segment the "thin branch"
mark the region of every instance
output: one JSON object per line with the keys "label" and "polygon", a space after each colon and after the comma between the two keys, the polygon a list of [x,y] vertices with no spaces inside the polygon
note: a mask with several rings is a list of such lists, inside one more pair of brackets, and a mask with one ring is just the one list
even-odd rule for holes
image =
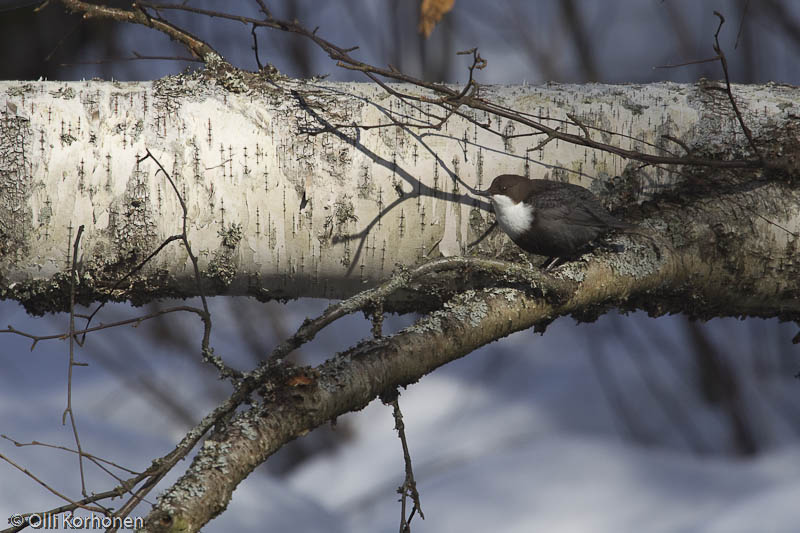
{"label": "thin branch", "polygon": [[[410,453],[405,433],[405,428],[402,414],[399,404],[399,393],[396,388],[392,393],[385,396],[382,399],[386,405],[392,406],[393,410],[393,417],[395,421],[395,427],[402,445],[405,469],[405,476],[403,484],[397,488],[397,493],[401,495],[401,508],[400,533],[411,533],[410,524],[416,512],[424,520],[424,514],[421,508],[420,496],[416,487],[416,481],[414,477]],[[407,501],[410,497],[412,504],[410,514],[406,514]]]}
{"label": "thin branch", "polygon": [[[55,515],[67,512],[73,512],[77,509],[80,508],[95,512],[100,512],[108,515],[107,510],[90,506],[91,503],[107,499],[121,497],[133,487],[150,475],[146,472],[129,479],[122,481],[120,485],[111,490],[99,493],[94,493],[90,496],[78,501],[73,501],[65,497],[62,498],[71,503],[47,510],[34,513],[25,513],[20,515],[23,519],[35,514],[44,515],[42,514]],[[27,523],[20,526],[11,527],[0,531],[0,533],[15,533],[25,528],[29,525]],[[34,477],[37,482],[41,483],[49,490],[51,489]],[[15,465],[19,469],[27,473],[25,469]],[[7,460],[7,459],[0,454],[0,458]]]}
{"label": "thin branch", "polygon": [[161,56],[141,55],[134,51],[134,57],[127,57],[113,58],[101,60],[72,62],[68,63],[59,63],[59,67],[64,67],[80,65],[92,65],[109,64],[118,62],[122,62],[144,60],[163,60],[174,61],[197,62],[204,62],[200,59],[181,56]]}
{"label": "thin branch", "polygon": [[688,61],[683,63],[676,64],[672,64],[656,66],[652,67],[654,69],[661,69],[678,68],[693,65],[714,62],[718,61],[720,57],[716,56],[709,58],[705,59]]}
{"label": "thin branch", "polygon": [[471,248],[481,243],[487,237],[491,234],[494,229],[498,226],[495,220],[484,232],[482,235],[472,242],[467,244],[467,249]]}
{"label": "thin branch", "polygon": [[43,61],[44,63],[48,63],[52,57],[69,37],[81,26],[81,22],[78,22],[66,33],[62,36],[53,48],[45,57]]}
{"label": "thin branch", "polygon": [[663,134],[661,137],[674,143],[677,144],[683,148],[687,155],[691,155],[691,150],[688,145],[679,139],[671,135]]}
{"label": "thin branch", "polygon": [[256,0],[259,6],[260,10],[265,16],[268,19],[272,19],[272,15],[271,12],[266,5],[263,0]]}
{"label": "thin branch", "polygon": [[206,43],[187,32],[163,20],[152,18],[134,2],[131,10],[116,8],[104,5],[95,4],[79,0],[59,0],[70,12],[83,14],[83,19],[88,20],[94,18],[115,20],[121,22],[137,23],[160,31],[186,46],[197,58],[207,62],[213,57],[220,59],[223,57]]}
{"label": "thin branch", "polygon": [[213,350],[210,346],[210,339],[212,327],[212,320],[202,283],[202,278],[197,257],[192,250],[188,237],[188,208],[174,181],[158,159],[146,148],[146,155],[137,160],[137,164],[149,159],[153,160],[158,167],[157,176],[160,171],[169,182],[182,208],[182,231],[180,238],[192,263],[195,276],[195,284],[202,303],[203,311],[200,315],[204,328],[201,346],[203,362],[209,362],[217,368],[222,378],[232,378],[237,380],[243,378],[243,373],[225,364],[220,357],[214,355]]}
{"label": "thin branch", "polygon": [[714,51],[718,54],[723,71],[726,85],[726,90],[732,107],[739,123],[753,151],[758,158],[762,165],[766,166],[763,156],[755,143],[750,130],[745,123],[737,105],[731,89],[731,85],[729,77],[727,61],[724,52],[720,46],[718,37],[721,29],[725,21],[724,16],[717,11],[713,12],[719,19],[719,25],[714,36],[715,42],[713,47]]}
{"label": "thin branch", "polygon": [[60,498],[70,503],[70,505],[74,506],[73,509],[80,508],[90,511],[101,513],[105,515],[107,511],[106,509],[85,504],[81,502],[73,500],[58,491],[42,480],[25,468],[17,464],[9,458],[0,453],[0,458],[39,484],[51,493]]}
{"label": "thin branch", "polygon": [[[121,286],[124,281],[132,276],[139,271],[162,250],[170,243],[181,238],[181,235],[174,235],[167,238],[152,252],[143,260],[118,280],[114,284],[108,291],[109,295],[113,294],[113,292]],[[105,300],[99,304],[97,308],[87,317],[87,321],[80,343],[81,347],[85,341],[85,336],[87,331],[92,331],[88,327],[94,317],[105,305],[108,300]]]}
{"label": "thin branch", "polygon": [[320,316],[313,320],[306,320],[294,334],[276,347],[269,356],[270,360],[281,359],[303,344],[311,341],[319,331],[339,318],[359,311],[381,302],[400,289],[406,287],[413,281],[433,273],[465,267],[501,273],[506,277],[520,281],[532,282],[544,275],[539,272],[526,269],[517,264],[501,261],[473,258],[452,257],[434,260],[421,265],[410,271],[403,270],[389,280],[377,287],[363,291],[347,299],[331,305]]}
{"label": "thin branch", "polygon": [[745,3],[740,21],[740,23],[734,47],[734,49],[737,49],[744,30],[744,26],[746,18],[750,3],[750,0],[746,0]]}
{"label": "thin branch", "polygon": [[[74,335],[84,335],[88,333],[116,327],[124,325],[133,324],[135,328],[142,322],[167,314],[177,312],[191,312],[202,316],[204,310],[189,306],[176,306],[174,307],[166,308],[149,314],[109,323],[74,331]],[[33,350],[40,341],[49,340],[66,340],[69,336],[69,332],[60,333],[48,335],[35,335],[24,331],[18,330],[9,325],[6,329],[0,330],[0,333],[9,333],[28,338],[32,340],[31,350]]]}
{"label": "thin branch", "polygon": [[81,490],[83,497],[87,496],[83,463],[83,452],[81,446],[73,409],[72,408],[72,385],[73,369],[77,364],[74,356],[75,334],[75,280],[77,276],[77,258],[79,250],[80,240],[85,228],[84,225],[80,225],[77,232],[72,250],[72,263],[70,275],[70,305],[69,328],[69,355],[68,372],[67,395],[67,405],[62,415],[62,425],[65,425],[67,414],[69,417],[78,453],[78,459],[81,482]]}
{"label": "thin branch", "polygon": [[255,58],[259,71],[263,70],[263,66],[260,60],[259,56],[258,43],[256,31],[257,27],[256,25],[251,25],[251,33],[253,40],[253,44],[252,48],[254,52]]}
{"label": "thin branch", "polygon": [[587,140],[591,139],[590,133],[586,125],[578,119],[571,113],[567,113],[566,116],[582,130]]}
{"label": "thin branch", "polygon": [[[81,452],[62,446],[36,441],[27,442],[27,443],[20,442],[4,434],[0,434],[0,438],[7,440],[14,444],[17,447],[39,446],[61,450],[76,454]],[[107,464],[113,467],[124,471],[130,474],[137,475],[141,473],[122,466],[116,463],[85,452],[83,452],[83,456],[94,461]]]}
{"label": "thin branch", "polygon": [[81,452],[62,446],[55,445],[34,441],[27,443],[19,442],[5,435],[0,435],[0,438],[8,440],[18,447],[39,446],[66,451],[84,457],[119,483],[121,487],[125,488],[128,493],[134,496],[136,495],[127,488],[127,481],[121,478],[104,465],[107,465],[122,470],[131,474],[137,475],[141,473],[121,466],[113,462],[93,455],[85,452]]}

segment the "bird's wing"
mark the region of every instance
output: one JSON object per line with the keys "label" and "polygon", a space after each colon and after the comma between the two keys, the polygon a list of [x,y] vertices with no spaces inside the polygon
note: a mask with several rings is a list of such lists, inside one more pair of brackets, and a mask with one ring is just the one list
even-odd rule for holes
{"label": "bird's wing", "polygon": [[544,219],[558,220],[567,225],[616,228],[629,228],[630,224],[617,219],[605,209],[591,192],[584,188],[576,185],[565,184],[569,187],[551,188],[545,185],[534,190],[529,198],[535,204],[534,216]]}

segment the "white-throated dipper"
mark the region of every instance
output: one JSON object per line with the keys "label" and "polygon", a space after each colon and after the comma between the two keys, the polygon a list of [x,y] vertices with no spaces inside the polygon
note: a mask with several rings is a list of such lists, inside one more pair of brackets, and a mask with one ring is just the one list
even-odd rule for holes
{"label": "white-throated dipper", "polygon": [[529,179],[518,175],[504,174],[496,177],[488,189],[476,193],[492,200],[498,226],[520,247],[527,252],[550,257],[546,264],[548,269],[553,267],[559,259],[573,258],[587,250],[591,242],[613,230],[632,230],[635,226],[616,218],[608,212],[592,192],[578,185],[541,179]]}

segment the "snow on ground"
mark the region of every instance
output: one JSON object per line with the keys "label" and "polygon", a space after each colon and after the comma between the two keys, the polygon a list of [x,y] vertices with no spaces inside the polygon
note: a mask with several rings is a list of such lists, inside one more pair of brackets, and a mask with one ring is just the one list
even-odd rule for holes
{"label": "snow on ground", "polygon": [[[797,532],[800,521],[800,450],[787,446],[752,461],[722,456],[705,457],[663,446],[643,447],[620,437],[596,384],[592,385],[582,353],[565,351],[552,358],[551,343],[569,344],[569,322],[552,342],[525,332],[514,337],[505,350],[492,347],[430,375],[399,398],[426,520],[414,519],[414,532],[552,532],[699,532],[718,533]],[[361,438],[330,455],[319,457],[300,469],[290,480],[290,486],[338,514],[350,532],[396,531],[400,523],[396,489],[402,482],[403,470],[400,444],[394,432],[390,408],[375,402],[362,412],[348,417]],[[483,363],[507,362],[509,357],[527,357],[524,365],[510,365],[483,379],[464,379],[485,376]],[[547,354],[514,353],[523,346],[539,344]],[[534,361],[548,359],[537,367]]]}

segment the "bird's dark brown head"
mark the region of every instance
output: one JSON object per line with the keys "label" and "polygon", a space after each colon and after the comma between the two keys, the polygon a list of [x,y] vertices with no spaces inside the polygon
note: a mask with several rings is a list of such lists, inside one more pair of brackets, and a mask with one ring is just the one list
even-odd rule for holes
{"label": "bird's dark brown head", "polygon": [[515,204],[525,200],[529,196],[531,189],[532,181],[522,176],[518,175],[504,174],[496,177],[488,189],[484,191],[479,191],[478,194],[490,198],[495,195],[504,195],[511,199]]}

